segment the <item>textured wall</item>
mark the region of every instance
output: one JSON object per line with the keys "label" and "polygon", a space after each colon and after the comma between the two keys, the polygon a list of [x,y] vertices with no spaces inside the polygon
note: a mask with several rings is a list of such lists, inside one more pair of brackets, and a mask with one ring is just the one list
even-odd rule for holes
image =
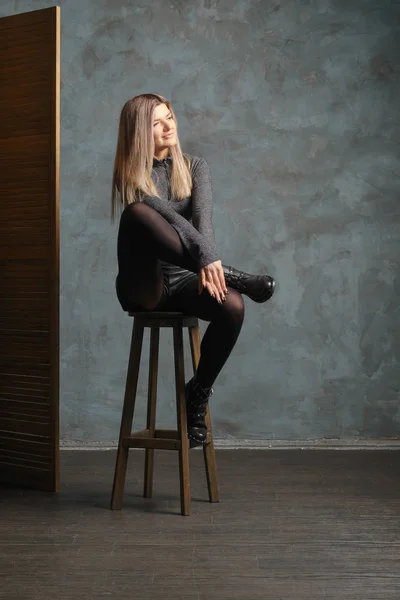
{"label": "textured wall", "polygon": [[[172,100],[177,113],[183,150],[208,159],[214,177],[214,227],[223,262],[253,272],[267,269],[280,283],[273,301],[259,306],[246,299],[245,324],[235,350],[216,383],[212,407],[216,436],[227,439],[299,439],[364,436],[370,438],[400,435],[399,370],[399,261],[400,215],[399,108],[400,4],[389,0],[258,0],[169,0],[70,0],[60,3],[62,24],[61,57],[61,363],[62,437],[66,440],[98,441],[117,440],[130,335],[130,320],[121,310],[114,294],[116,230],[109,222],[110,187],[119,113],[125,101],[134,95],[155,90]],[[160,374],[160,425],[173,425],[174,391],[170,336],[163,332]],[[0,16],[52,6],[53,2],[39,1],[2,2]],[[140,379],[139,422],[143,424],[147,355]]]}

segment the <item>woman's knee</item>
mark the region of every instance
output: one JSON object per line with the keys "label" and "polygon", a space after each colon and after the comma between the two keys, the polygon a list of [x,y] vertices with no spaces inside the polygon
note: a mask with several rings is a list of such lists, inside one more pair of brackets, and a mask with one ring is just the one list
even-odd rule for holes
{"label": "woman's knee", "polygon": [[242,323],[244,318],[245,310],[245,306],[242,294],[236,290],[228,286],[229,294],[226,295],[226,300],[221,306],[222,309],[226,316],[233,320],[237,323]]}
{"label": "woman's knee", "polygon": [[130,221],[136,221],[141,222],[147,218],[149,214],[153,209],[146,205],[141,202],[134,202],[127,205],[122,212],[121,219],[126,219]]}

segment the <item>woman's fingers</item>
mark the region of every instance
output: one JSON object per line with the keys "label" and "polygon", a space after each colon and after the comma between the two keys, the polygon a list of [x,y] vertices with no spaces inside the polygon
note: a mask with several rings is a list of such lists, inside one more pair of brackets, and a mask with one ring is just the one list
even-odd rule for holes
{"label": "woman's fingers", "polygon": [[205,269],[203,268],[201,268],[199,273],[198,284],[198,293],[200,294],[205,286],[206,282],[206,278]]}
{"label": "woman's fingers", "polygon": [[203,268],[201,271],[201,277],[202,285],[205,286],[207,280],[205,271]]}
{"label": "woman's fingers", "polygon": [[216,270],[214,278],[214,283],[219,287],[221,294],[225,295],[228,291],[227,287],[226,287],[224,271],[222,267],[222,265],[220,268]]}
{"label": "woman's fingers", "polygon": [[210,295],[211,296],[216,299],[216,301],[221,303],[221,301],[219,293],[217,289],[214,284],[210,281],[207,281],[206,286],[207,286],[207,290]]}
{"label": "woman's fingers", "polygon": [[207,290],[210,294],[212,296],[221,304],[224,300],[224,295],[220,293],[217,287],[213,282],[207,281],[205,286]]}
{"label": "woman's fingers", "polygon": [[200,269],[200,273],[203,287],[206,287],[207,291],[212,295],[214,295],[219,302],[225,301],[225,294],[229,293],[226,286],[224,274],[221,261],[219,260]]}
{"label": "woman's fingers", "polygon": [[213,282],[214,284],[217,288],[222,299],[223,298],[224,298],[227,291],[224,275],[223,271],[222,266],[215,266],[212,272]]}
{"label": "woman's fingers", "polygon": [[224,272],[222,266],[218,269],[217,274],[217,275],[221,289],[223,293],[228,293],[228,291],[225,280]]}

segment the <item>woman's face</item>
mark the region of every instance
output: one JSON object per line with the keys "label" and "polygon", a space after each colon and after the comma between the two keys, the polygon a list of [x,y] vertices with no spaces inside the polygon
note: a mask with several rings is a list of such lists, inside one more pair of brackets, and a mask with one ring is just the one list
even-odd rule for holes
{"label": "woman's face", "polygon": [[155,147],[155,156],[159,155],[161,158],[168,155],[169,148],[177,144],[176,124],[168,108],[165,104],[161,104],[155,107],[153,118],[153,131]]}

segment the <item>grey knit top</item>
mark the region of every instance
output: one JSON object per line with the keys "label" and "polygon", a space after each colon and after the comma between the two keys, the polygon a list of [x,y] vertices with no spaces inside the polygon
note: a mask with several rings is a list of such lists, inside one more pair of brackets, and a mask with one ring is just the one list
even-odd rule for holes
{"label": "grey knit top", "polygon": [[[153,208],[165,218],[177,232],[184,246],[197,263],[199,269],[219,259],[219,255],[217,251],[212,224],[212,194],[210,169],[203,158],[189,156],[192,179],[193,185],[191,195],[183,200],[176,200],[171,196],[170,177],[172,164],[172,156],[159,160],[154,157],[153,162],[152,179],[156,185],[160,198],[144,195],[142,201]],[[167,271],[169,263],[162,262]]]}

